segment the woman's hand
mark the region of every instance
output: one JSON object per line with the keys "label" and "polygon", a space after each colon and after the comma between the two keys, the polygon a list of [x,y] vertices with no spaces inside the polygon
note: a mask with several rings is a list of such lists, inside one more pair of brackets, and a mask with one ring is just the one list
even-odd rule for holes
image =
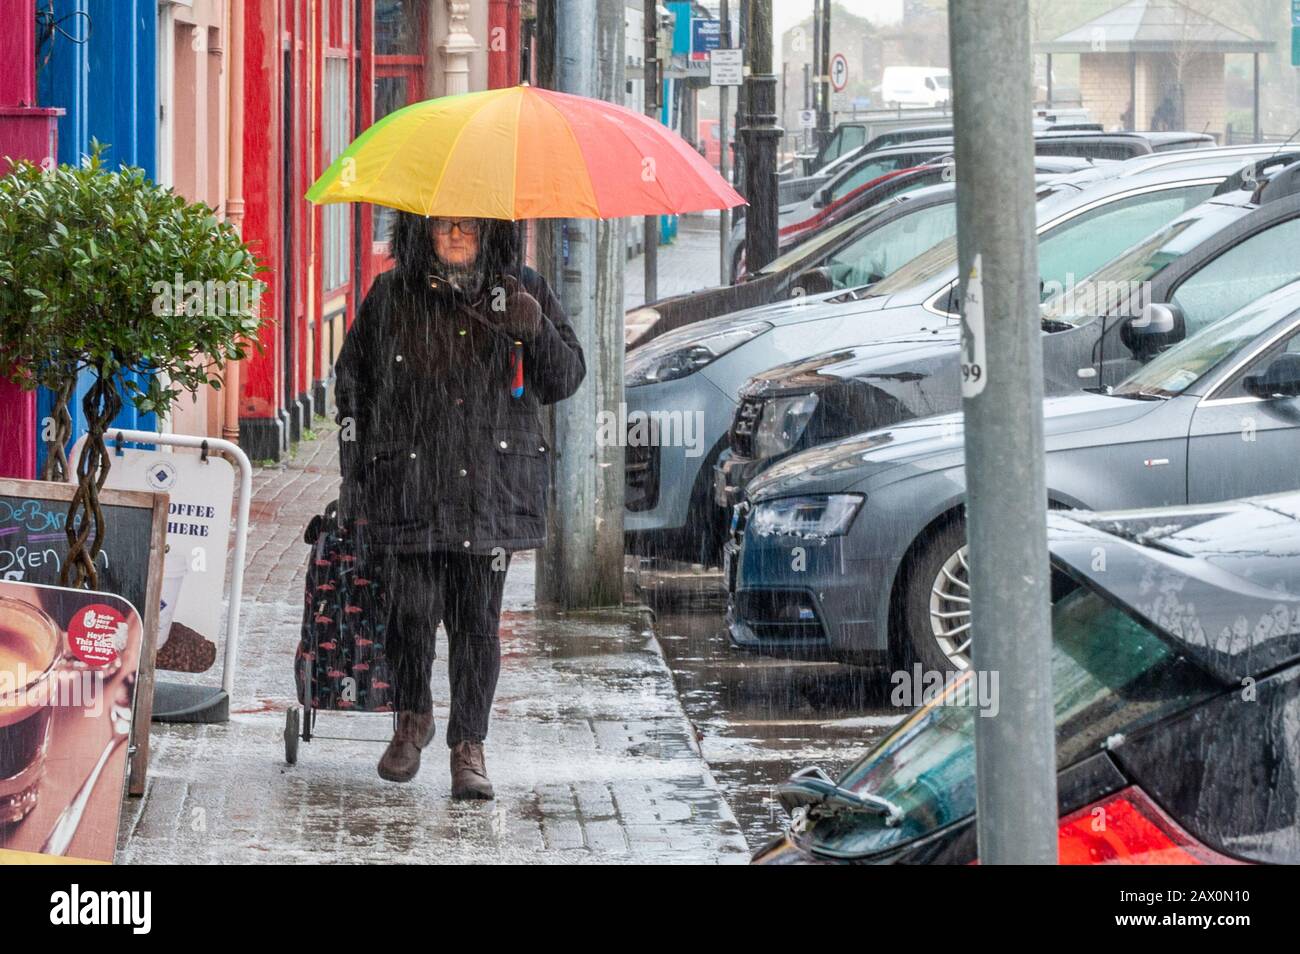
{"label": "woman's hand", "polygon": [[488,295],[488,311],[491,318],[510,334],[519,338],[530,339],[540,331],[543,319],[542,309],[538,301],[521,287],[515,275],[503,276],[500,287],[490,289]]}

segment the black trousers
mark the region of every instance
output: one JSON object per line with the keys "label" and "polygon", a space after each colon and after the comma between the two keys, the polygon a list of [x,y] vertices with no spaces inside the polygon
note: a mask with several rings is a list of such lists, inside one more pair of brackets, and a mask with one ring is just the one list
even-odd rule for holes
{"label": "black trousers", "polygon": [[431,679],[436,650],[435,639],[438,622],[443,622],[449,639],[450,718],[446,734],[448,747],[463,741],[483,742],[486,735],[500,667],[499,618],[509,554],[486,556],[449,552],[380,554],[381,573],[390,600],[385,643],[394,681],[395,708],[401,711],[429,712],[432,708]]}

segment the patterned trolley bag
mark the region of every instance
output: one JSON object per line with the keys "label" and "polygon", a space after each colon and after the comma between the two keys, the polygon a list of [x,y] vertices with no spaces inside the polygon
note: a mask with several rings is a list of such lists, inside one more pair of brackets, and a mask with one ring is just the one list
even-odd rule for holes
{"label": "patterned trolley bag", "polygon": [[385,647],[387,608],[383,584],[369,575],[365,551],[365,521],[339,522],[336,501],[332,501],[322,514],[312,518],[303,537],[311,547],[304,589],[305,602],[300,642],[295,657],[295,678],[299,703],[309,710],[337,710],[371,712],[392,712],[392,682]]}

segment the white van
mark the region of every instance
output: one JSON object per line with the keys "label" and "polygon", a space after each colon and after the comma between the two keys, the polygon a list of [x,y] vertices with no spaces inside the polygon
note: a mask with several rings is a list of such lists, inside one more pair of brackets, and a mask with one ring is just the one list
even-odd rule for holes
{"label": "white van", "polygon": [[880,102],[887,107],[936,107],[951,102],[950,73],[948,69],[935,67],[890,66],[884,69],[880,92]]}

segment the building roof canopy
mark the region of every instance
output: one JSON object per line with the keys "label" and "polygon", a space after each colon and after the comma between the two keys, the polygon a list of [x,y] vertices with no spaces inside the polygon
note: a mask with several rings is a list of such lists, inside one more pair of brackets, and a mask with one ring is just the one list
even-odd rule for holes
{"label": "building roof canopy", "polygon": [[1034,44],[1033,51],[1043,53],[1161,53],[1182,51],[1214,53],[1254,53],[1271,51],[1275,45],[1272,41],[1259,40],[1230,27],[1175,0],[1129,0],[1110,11],[1052,40]]}

